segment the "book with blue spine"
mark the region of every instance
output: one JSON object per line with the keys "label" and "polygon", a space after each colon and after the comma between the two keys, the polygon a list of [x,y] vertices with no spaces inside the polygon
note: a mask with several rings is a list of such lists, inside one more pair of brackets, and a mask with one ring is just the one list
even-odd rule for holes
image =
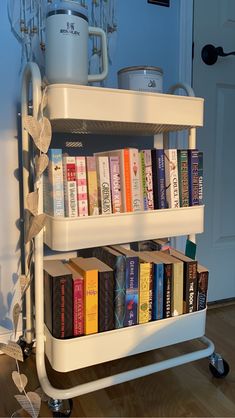
{"label": "book with blue spine", "polygon": [[125,313],[124,326],[130,326],[138,324],[138,305],[139,299],[138,301],[139,285],[139,257],[134,255],[133,256],[133,252],[125,248],[120,245],[115,245],[110,247],[114,249],[125,256],[126,266],[126,283],[125,306]]}
{"label": "book with blue spine", "polygon": [[199,205],[199,186],[198,165],[198,150],[194,149],[192,150],[188,150],[188,164],[189,170],[188,168],[189,184],[189,202],[190,206]]}
{"label": "book with blue spine", "polygon": [[98,247],[93,249],[93,256],[104,262],[106,264],[113,269],[114,273],[114,326],[116,329],[124,327],[125,309],[126,278],[125,267],[126,261],[125,256],[121,254],[113,249],[109,247]]}
{"label": "book with blue spine", "polygon": [[49,161],[48,166],[45,171],[43,178],[44,212],[52,216],[59,216],[64,217],[64,186],[63,177],[62,154],[62,149],[52,149],[52,148],[48,150],[48,155]]}
{"label": "book with blue spine", "polygon": [[152,149],[151,151],[152,163],[152,169],[153,185],[154,205],[154,209],[164,209],[167,207],[166,196],[165,169],[165,165],[164,150],[162,149]]}
{"label": "book with blue spine", "polygon": [[199,151],[198,156],[198,169],[199,187],[199,205],[202,205],[203,203],[203,186],[204,188],[203,181],[203,152]]}

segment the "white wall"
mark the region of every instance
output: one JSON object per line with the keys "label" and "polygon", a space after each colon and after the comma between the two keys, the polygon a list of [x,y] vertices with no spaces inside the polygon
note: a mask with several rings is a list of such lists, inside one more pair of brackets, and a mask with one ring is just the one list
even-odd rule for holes
{"label": "white wall", "polygon": [[[18,248],[19,234],[16,223],[19,218],[19,186],[16,178],[18,163],[17,116],[17,106],[19,102],[20,86],[21,48],[11,32],[7,14],[7,0],[0,0],[0,15],[1,23],[0,27],[1,53],[0,78],[1,82],[0,103],[0,203],[1,207],[0,228],[0,339],[2,340],[6,332],[12,330],[12,318],[11,311],[13,306],[19,298],[19,294],[16,283],[20,256]],[[171,0],[171,8],[166,8],[149,4],[145,0],[118,0],[118,40],[113,65],[110,69],[108,80],[108,86],[117,87],[117,72],[121,67],[136,65],[153,65],[162,67],[164,71],[164,92],[172,84],[178,81],[179,31],[179,8],[180,0]]]}

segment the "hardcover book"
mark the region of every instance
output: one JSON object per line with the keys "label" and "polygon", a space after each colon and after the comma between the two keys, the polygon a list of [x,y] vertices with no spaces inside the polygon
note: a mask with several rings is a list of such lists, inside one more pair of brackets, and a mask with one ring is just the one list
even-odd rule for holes
{"label": "hardcover book", "polygon": [[190,206],[198,205],[199,203],[199,186],[198,165],[198,150],[188,150],[188,163],[189,183],[189,202]]}
{"label": "hardcover book", "polygon": [[77,156],[75,157],[76,169],[76,176],[77,194],[78,216],[80,217],[89,215],[88,214],[88,201],[87,186],[86,165],[86,161],[85,157],[81,156]]}
{"label": "hardcover book", "polygon": [[144,256],[144,257],[152,263],[153,267],[153,279],[152,302],[152,315],[151,319],[156,320],[163,319],[164,315],[164,265],[162,261],[156,256],[156,252],[155,251],[151,252],[147,251],[143,253],[140,254]]}
{"label": "hardcover book", "polygon": [[77,196],[76,173],[76,170],[75,157],[71,157],[66,155],[63,155],[63,174],[64,186],[65,208],[65,215],[68,217],[78,217]]}
{"label": "hardcover book", "polygon": [[146,210],[154,210],[153,189],[152,169],[152,165],[151,150],[141,150],[139,153],[140,167],[141,189],[143,201],[143,209]]}
{"label": "hardcover book", "polygon": [[198,174],[199,192],[199,205],[202,205],[203,203],[203,152],[198,152]]}
{"label": "hardcover book", "polygon": [[154,201],[154,208],[157,209],[163,209],[167,207],[166,204],[166,194],[165,171],[165,165],[164,150],[162,149],[153,149],[152,152],[152,165],[153,179]]}
{"label": "hardcover book", "polygon": [[139,259],[135,254],[134,256],[132,251],[126,249],[120,245],[110,246],[114,249],[125,256],[126,266],[126,283],[125,306],[125,313],[124,326],[130,326],[138,324],[138,306],[139,300],[138,302],[139,284]]}
{"label": "hardcover book", "polygon": [[84,278],[84,332],[86,335],[96,333],[98,332],[98,270],[94,268],[93,263],[90,258],[84,258],[78,257],[76,258],[70,259],[69,264]]}
{"label": "hardcover book", "polygon": [[59,260],[49,260],[44,262],[43,266],[44,272],[44,320],[47,327],[53,336],[60,339],[68,338],[73,336],[73,323],[72,280],[72,275],[69,269]]}
{"label": "hardcover book", "polygon": [[93,250],[93,256],[99,259],[109,266],[114,272],[114,324],[115,328],[120,328],[124,327],[125,309],[125,302],[126,282],[125,284],[126,278],[126,265],[125,256],[121,254],[113,249],[109,247],[98,247]]}
{"label": "hardcover book", "polygon": [[197,309],[200,310],[205,309],[207,305],[207,298],[208,284],[209,272],[207,268],[202,266],[198,264],[197,269],[197,284],[198,292]]}
{"label": "hardcover book", "polygon": [[138,149],[133,148],[129,148],[130,170],[131,190],[132,202],[132,210],[133,212],[143,210],[143,206],[141,192],[140,173],[139,156]]}
{"label": "hardcover book", "polygon": [[168,251],[171,255],[183,261],[184,265],[184,289],[183,296],[184,300],[183,307],[183,313],[189,313],[193,312],[197,310],[197,261],[190,258],[186,256],[181,252],[171,248]]}
{"label": "hardcover book", "polygon": [[96,158],[94,157],[86,157],[87,178],[88,194],[88,205],[89,215],[91,216],[95,215],[99,215],[98,194],[97,174],[96,169]]}
{"label": "hardcover book", "polygon": [[84,280],[82,276],[68,263],[67,262],[66,266],[70,271],[72,275],[72,284],[73,290],[72,294],[73,304],[73,334],[76,338],[76,336],[80,336],[84,334]]}
{"label": "hardcover book", "polygon": [[177,152],[178,164],[179,187],[180,205],[180,207],[188,207],[189,205],[189,188],[188,167],[188,150],[178,150]]}
{"label": "hardcover book", "polygon": [[49,149],[48,152],[49,163],[44,173],[43,180],[43,192],[44,212],[52,216],[64,216],[64,190],[63,177],[62,154],[62,149]]}
{"label": "hardcover book", "polygon": [[175,149],[166,149],[164,150],[165,162],[165,177],[166,191],[166,195],[167,207],[170,208],[180,208],[179,191],[178,169],[177,154],[177,150]]}
{"label": "hardcover book", "polygon": [[121,195],[121,189],[120,168],[120,161],[119,156],[109,156],[110,176],[111,193],[112,201],[112,212],[115,213],[119,213],[123,212],[122,198]]}
{"label": "hardcover book", "polygon": [[96,159],[97,175],[98,193],[98,197],[100,212],[102,214],[112,214],[111,195],[110,181],[109,162],[109,158],[106,156],[97,156]]}

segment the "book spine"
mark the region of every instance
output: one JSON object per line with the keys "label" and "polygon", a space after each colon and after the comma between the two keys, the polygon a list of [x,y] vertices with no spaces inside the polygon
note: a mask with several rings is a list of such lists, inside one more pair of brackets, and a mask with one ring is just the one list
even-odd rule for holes
{"label": "book spine", "polygon": [[98,291],[98,328],[99,332],[102,332],[114,329],[114,308],[113,304],[114,300],[114,277],[113,272],[99,272]]}
{"label": "book spine", "polygon": [[49,163],[47,168],[44,174],[43,191],[44,195],[44,211],[52,216],[64,216],[64,193],[63,176],[62,153],[62,149],[49,149],[48,152]]}
{"label": "book spine", "polygon": [[138,282],[139,266],[138,257],[126,257],[126,284],[125,307],[125,315],[124,326],[130,326],[138,324]]}
{"label": "book spine", "polygon": [[150,283],[150,273],[151,267],[150,263],[140,262],[139,271],[140,269],[139,280],[139,308],[138,312],[139,324],[148,322],[149,320],[149,305]]}
{"label": "book spine", "polygon": [[198,150],[188,150],[189,179],[189,200],[190,206],[198,205],[199,203],[199,187],[198,166]]}
{"label": "book spine", "polygon": [[152,163],[151,150],[144,150],[143,153],[144,153],[145,173],[145,181],[146,187],[145,185],[147,197],[147,210],[153,210],[154,208],[153,186],[152,171]]}
{"label": "book spine", "polygon": [[132,204],[132,208],[133,212],[142,210],[143,208],[142,200],[141,196],[140,179],[140,173],[139,158],[138,149],[130,148],[129,151],[130,166],[131,188]]}
{"label": "book spine", "polygon": [[71,337],[73,336],[73,315],[72,292],[72,280],[71,276],[67,277],[59,277],[53,278],[53,298],[52,302],[53,316],[53,336],[61,339]]}
{"label": "book spine", "polygon": [[164,264],[164,318],[166,318],[171,317],[172,307],[172,292],[173,288],[172,283],[172,264]]}
{"label": "book spine", "polygon": [[85,286],[84,291],[84,301],[85,307],[84,312],[85,310],[84,321],[84,330],[86,335],[92,334],[98,332],[98,272],[94,270],[87,272],[85,279],[84,286]]}
{"label": "book spine", "polygon": [[124,174],[125,192],[126,212],[131,212],[132,210],[132,201],[131,186],[130,167],[129,149],[125,149],[123,150],[124,166]]}
{"label": "book spine", "polygon": [[152,149],[151,151],[152,169],[152,173],[153,191],[154,209],[157,209],[158,207],[158,189],[157,172],[157,158],[156,149]]}
{"label": "book spine", "polygon": [[209,272],[207,271],[203,272],[197,272],[198,291],[198,295],[197,308],[199,310],[205,309],[207,305],[207,298],[208,282]]}
{"label": "book spine", "polygon": [[164,305],[163,307],[164,301],[164,267],[162,263],[158,264],[154,264],[154,268],[153,287],[153,320],[155,320],[162,319],[164,314]]}
{"label": "book spine", "polygon": [[86,162],[85,157],[78,156],[75,158],[76,164],[76,177],[77,193],[78,215],[80,217],[89,215],[88,214],[88,202],[87,187],[86,166]]}
{"label": "book spine", "polygon": [[177,154],[178,160],[178,164],[179,184],[180,206],[181,207],[188,207],[189,205],[189,189],[188,168],[188,154],[187,150],[178,150],[178,156]]}
{"label": "book spine", "polygon": [[186,263],[184,277],[184,313],[189,313],[193,312],[197,310],[197,261],[192,260],[192,261]]}
{"label": "book spine", "polygon": [[178,168],[177,159],[177,150],[175,149],[168,149],[164,151],[165,161],[165,176],[166,190],[166,194],[167,206],[170,208],[180,208],[179,193]]}
{"label": "book spine", "polygon": [[107,156],[97,156],[97,165],[98,187],[98,191],[99,205],[101,213],[102,214],[112,214],[111,197],[110,181],[109,164],[109,160]]}
{"label": "book spine", "polygon": [[153,263],[151,263],[150,266],[149,284],[149,320],[150,322],[153,318],[153,274],[154,272]]}
{"label": "book spine", "polygon": [[198,174],[199,192],[199,205],[202,205],[203,203],[203,152],[198,152]]}
{"label": "book spine", "polygon": [[140,177],[141,193],[143,205],[143,210],[148,210],[147,190],[146,183],[145,164],[144,152],[142,149],[139,153],[139,159],[140,173]]}
{"label": "book spine", "polygon": [[98,198],[98,187],[97,182],[96,161],[96,157],[86,157],[87,174],[88,194],[88,205],[89,215],[91,216],[95,215],[99,215]]}
{"label": "book spine", "polygon": [[74,280],[73,285],[73,335],[75,336],[79,336],[84,334],[84,293],[83,295],[84,289],[84,281],[82,278],[78,278]]}
{"label": "book spine", "polygon": [[78,217],[77,198],[76,175],[76,172],[75,157],[73,157],[63,156],[63,171],[64,185],[65,207],[65,213],[67,217]]}
{"label": "book spine", "polygon": [[120,160],[119,156],[110,156],[109,158],[110,170],[110,181],[111,189],[112,205],[112,209],[113,213],[118,213],[123,212],[123,208],[121,194],[121,189],[120,168]]}
{"label": "book spine", "polygon": [[173,291],[172,312],[172,316],[177,316],[182,314],[183,312],[183,262],[176,262],[178,263],[173,263]]}
{"label": "book spine", "polygon": [[161,209],[165,209],[166,207],[166,194],[165,175],[165,167],[164,150],[162,149],[157,149],[156,151],[157,165],[157,183],[158,183],[157,187],[158,199],[157,197],[158,204],[158,208]]}

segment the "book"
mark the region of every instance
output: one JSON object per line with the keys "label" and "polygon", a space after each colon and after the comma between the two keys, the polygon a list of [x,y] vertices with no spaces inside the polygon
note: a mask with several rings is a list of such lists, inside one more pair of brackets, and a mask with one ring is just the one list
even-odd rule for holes
{"label": "book", "polygon": [[176,258],[180,259],[185,264],[183,269],[184,273],[184,285],[183,300],[184,298],[183,307],[183,313],[189,313],[193,312],[197,310],[197,261],[190,258],[184,255],[184,254],[177,250],[171,248],[167,251]]}
{"label": "book", "polygon": [[194,149],[194,150],[189,149],[191,150],[188,150],[188,165],[189,185],[189,202],[190,206],[198,205],[199,203],[199,187],[198,166],[198,150]]}
{"label": "book", "polygon": [[84,156],[76,156],[75,158],[76,170],[76,176],[77,194],[78,216],[80,217],[84,216],[88,216],[88,202],[87,185],[86,164],[86,160]]}
{"label": "book", "polygon": [[164,151],[165,165],[165,177],[166,191],[166,195],[167,207],[170,208],[179,208],[180,206],[179,195],[179,186],[178,173],[177,150],[175,149],[165,149]]}
{"label": "book", "polygon": [[98,270],[98,332],[102,332],[114,329],[114,273],[112,269],[106,264],[97,258],[93,257],[89,259],[89,265],[94,269]]}
{"label": "book", "polygon": [[171,263],[172,265],[172,280],[171,299],[172,297],[171,304],[171,316],[177,316],[183,314],[183,289],[184,285],[183,268],[183,261],[180,260],[170,255],[165,252],[161,251],[160,254],[161,259],[165,262]]}
{"label": "book", "polygon": [[188,167],[188,150],[178,150],[177,152],[178,166],[179,187],[180,207],[188,207],[189,205],[189,188]]}
{"label": "book", "polygon": [[97,174],[96,169],[96,158],[92,156],[87,156],[89,157],[86,157],[87,180],[88,194],[88,212],[90,216],[97,215],[99,215],[98,194]]}
{"label": "book", "polygon": [[131,191],[131,195],[132,199],[131,204],[132,210],[133,212],[143,210],[143,206],[141,192],[141,185],[140,181],[141,181],[140,173],[139,154],[138,149],[134,148],[129,148],[130,171]]}
{"label": "book", "polygon": [[130,168],[129,149],[127,148],[125,149],[120,149],[108,151],[103,152],[95,153],[95,156],[106,156],[111,157],[116,156],[114,157],[119,157],[120,165],[120,173],[121,193],[121,197],[123,205],[123,211],[126,212],[131,212],[132,210],[132,204],[131,185]]}
{"label": "book", "polygon": [[198,264],[197,267],[197,309],[200,310],[205,309],[207,305],[207,298],[208,284],[209,272],[207,268],[202,266],[203,265]]}
{"label": "book", "polygon": [[166,204],[166,194],[165,171],[165,163],[164,150],[162,149],[153,149],[151,153],[152,159],[152,163],[153,183],[154,205],[155,210],[156,209],[163,209],[167,207]]}
{"label": "book", "polygon": [[76,174],[76,172],[75,157],[71,157],[66,155],[63,155],[63,173],[64,187],[65,209],[65,213],[66,217],[78,217],[77,197]]}
{"label": "book", "polygon": [[63,177],[62,154],[62,149],[49,149],[48,154],[49,162],[43,176],[43,192],[44,212],[52,216],[56,216],[64,217],[64,192]]}
{"label": "book", "polygon": [[90,258],[77,257],[69,260],[70,265],[83,277],[84,281],[84,331],[85,335],[93,334],[98,332],[98,269],[94,268],[93,263]]}
{"label": "book", "polygon": [[138,306],[139,300],[138,302],[139,284],[139,260],[138,256],[134,255],[131,251],[125,248],[120,245],[115,245],[110,247],[114,249],[125,256],[126,267],[125,271],[126,273],[126,277],[125,308],[125,313],[124,326],[130,326],[138,324]]}
{"label": "book", "polygon": [[109,164],[109,160],[108,156],[97,156],[96,159],[97,176],[98,192],[98,198],[100,213],[103,214],[111,214],[112,212],[111,198],[110,179]]}
{"label": "book", "polygon": [[73,316],[72,293],[72,275],[69,269],[59,260],[49,260],[43,262],[44,278],[44,320],[47,327],[53,336],[54,337],[60,339],[68,338],[73,336]]}
{"label": "book", "polygon": [[72,284],[73,290],[72,294],[73,302],[73,336],[76,336],[74,337],[80,336],[84,334],[84,280],[82,276],[68,263],[67,262],[66,266],[70,271],[72,275]]}
{"label": "book", "polygon": [[199,205],[202,205],[203,203],[203,186],[204,188],[203,179],[203,152],[198,151],[198,178],[199,196]]}
{"label": "book", "polygon": [[123,212],[123,207],[121,193],[121,189],[120,168],[120,160],[119,156],[111,156],[109,157],[110,177],[111,195],[112,201],[112,212],[115,213],[119,213]]}
{"label": "book", "polygon": [[151,150],[142,150],[139,152],[140,168],[140,178],[141,190],[143,202],[143,210],[154,210],[153,189],[152,168],[152,163]]}
{"label": "book", "polygon": [[156,320],[163,319],[164,315],[164,266],[163,261],[156,257],[155,251],[153,252],[146,251],[146,252],[140,254],[152,263],[153,271],[153,279],[152,277],[153,282],[152,287],[152,312],[151,319]]}

